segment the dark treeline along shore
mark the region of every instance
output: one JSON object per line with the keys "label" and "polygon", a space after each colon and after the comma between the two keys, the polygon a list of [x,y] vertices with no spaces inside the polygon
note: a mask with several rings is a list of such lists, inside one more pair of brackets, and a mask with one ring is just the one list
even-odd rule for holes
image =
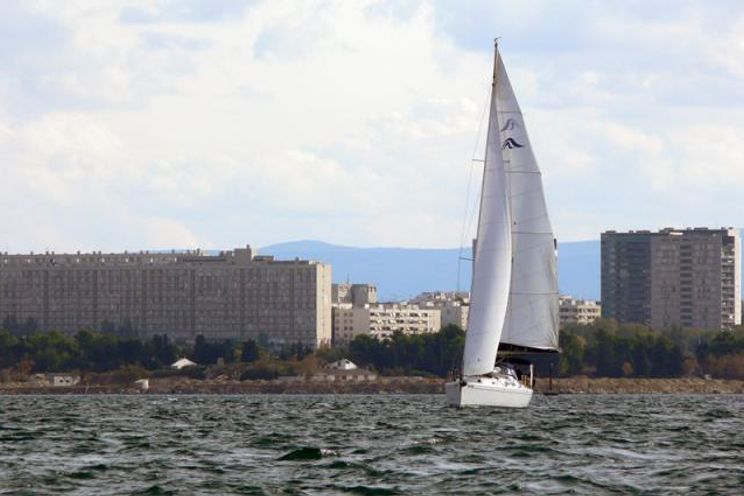
{"label": "dark treeline along shore", "polygon": [[[320,370],[327,364],[341,358],[348,358],[363,367],[374,370],[384,376],[413,376],[445,377],[458,367],[466,334],[456,326],[447,326],[437,333],[413,335],[396,334],[390,340],[380,341],[368,336],[359,336],[346,347],[327,348],[314,351],[298,344],[272,349],[255,340],[208,342],[200,335],[193,344],[174,343],[162,334],[146,340],[123,336],[116,329],[83,330],[72,336],[56,332],[41,332],[17,324],[0,331],[0,382],[24,382],[34,373],[69,372],[79,373],[90,384],[130,381],[141,378],[180,376],[202,379],[224,375],[236,380],[273,379],[282,376],[308,376]],[[586,376],[591,377],[664,378],[709,376],[725,379],[744,379],[744,326],[728,331],[703,331],[677,328],[659,332],[642,325],[617,323],[613,320],[600,319],[589,325],[566,326],[561,333],[562,354],[537,357],[537,376],[547,376],[550,368],[556,377]],[[180,357],[187,357],[200,365],[177,370],[169,368]]]}

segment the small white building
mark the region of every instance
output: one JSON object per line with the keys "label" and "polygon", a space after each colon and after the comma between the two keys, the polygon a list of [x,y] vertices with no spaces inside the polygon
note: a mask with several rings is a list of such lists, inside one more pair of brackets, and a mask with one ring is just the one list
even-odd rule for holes
{"label": "small white building", "polygon": [[145,378],[146,379],[141,379],[134,381],[135,386],[144,392],[149,390],[149,379]]}
{"label": "small white building", "polygon": [[328,368],[336,370],[354,370],[358,368],[356,364],[345,358],[340,360],[339,360],[328,365]]}
{"label": "small white building", "polygon": [[77,385],[80,381],[80,375],[60,374],[49,374],[49,382],[52,386],[57,387],[65,387]]}
{"label": "small white building", "polygon": [[185,357],[180,359],[173,363],[170,367],[175,369],[180,370],[186,367],[195,366],[198,364],[194,362]]}

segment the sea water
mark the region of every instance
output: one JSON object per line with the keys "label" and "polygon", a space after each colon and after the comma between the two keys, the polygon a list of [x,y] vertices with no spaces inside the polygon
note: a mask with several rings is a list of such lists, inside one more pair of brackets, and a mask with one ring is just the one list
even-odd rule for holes
{"label": "sea water", "polygon": [[0,494],[8,494],[412,494],[669,494],[744,494],[744,396],[672,395],[535,396],[528,410],[507,410],[487,408],[456,409],[445,406],[444,395],[200,396],[99,396],[0,396]]}

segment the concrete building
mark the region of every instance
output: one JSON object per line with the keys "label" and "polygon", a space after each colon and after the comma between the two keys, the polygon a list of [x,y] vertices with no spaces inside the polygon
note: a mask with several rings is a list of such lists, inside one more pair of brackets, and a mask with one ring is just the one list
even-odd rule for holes
{"label": "concrete building", "polygon": [[334,344],[343,344],[352,341],[356,336],[365,334],[381,339],[390,338],[396,331],[405,334],[416,334],[438,332],[441,327],[441,313],[439,309],[431,308],[422,308],[417,305],[403,304],[367,304],[363,306],[354,306],[348,303],[338,305],[333,307]]}
{"label": "concrete building", "polygon": [[0,255],[0,322],[9,317],[21,322],[32,318],[41,330],[56,330],[73,333],[85,328],[96,329],[108,326],[122,333],[145,338],[155,334],[166,334],[176,341],[193,341],[198,334],[212,340],[234,339],[238,340],[257,339],[276,346],[298,342],[313,347],[331,343],[331,267],[320,263],[300,260],[278,261],[270,257],[255,256],[249,247],[210,255],[199,252],[175,253],[120,253],[116,254],[90,253],[84,254]]}
{"label": "concrete building", "polygon": [[602,315],[623,322],[635,322],[647,324],[659,329],[677,326],[707,329],[728,329],[741,323],[741,308],[740,241],[738,231],[730,228],[712,229],[705,228],[683,229],[667,228],[657,232],[641,231],[622,233],[611,231],[602,234]]}
{"label": "concrete building", "polygon": [[620,322],[651,323],[651,281],[650,266],[652,234],[648,231],[642,231],[623,233],[609,231],[601,234],[601,282],[602,316],[615,319]]}
{"label": "concrete building", "polygon": [[80,375],[60,374],[49,374],[49,385],[56,387],[65,387],[74,386],[80,383]]}
{"label": "concrete building", "polygon": [[376,285],[367,283],[359,284],[340,283],[332,285],[332,304],[351,304],[355,306],[362,306],[366,304],[374,304],[378,302],[377,295],[377,289]]}
{"label": "concrete building", "polygon": [[560,326],[568,324],[577,324],[586,325],[601,317],[601,305],[596,301],[592,300],[576,299],[569,296],[560,295],[559,300],[559,320]]}
{"label": "concrete building", "polygon": [[440,291],[436,292],[424,292],[412,299],[410,303],[416,304],[425,308],[436,308],[440,310],[441,314],[441,323],[442,327],[452,324],[466,330],[468,325],[469,305],[469,293],[465,292],[447,292]]}

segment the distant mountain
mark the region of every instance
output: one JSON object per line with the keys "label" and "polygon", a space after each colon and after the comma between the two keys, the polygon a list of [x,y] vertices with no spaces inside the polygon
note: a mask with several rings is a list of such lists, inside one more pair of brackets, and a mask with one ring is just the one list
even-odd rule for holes
{"label": "distant mountain", "polygon": [[[409,298],[425,291],[458,289],[458,267],[459,249],[366,248],[340,246],[317,241],[296,241],[267,246],[258,249],[259,254],[272,255],[279,259],[291,259],[296,257],[321,261],[333,265],[333,282],[368,282],[377,284],[380,300],[396,300]],[[559,283],[561,292],[575,296],[596,299],[600,298],[600,241],[559,243]],[[470,290],[471,261],[461,260],[459,290]],[[462,257],[471,258],[471,251],[463,250]]]}

